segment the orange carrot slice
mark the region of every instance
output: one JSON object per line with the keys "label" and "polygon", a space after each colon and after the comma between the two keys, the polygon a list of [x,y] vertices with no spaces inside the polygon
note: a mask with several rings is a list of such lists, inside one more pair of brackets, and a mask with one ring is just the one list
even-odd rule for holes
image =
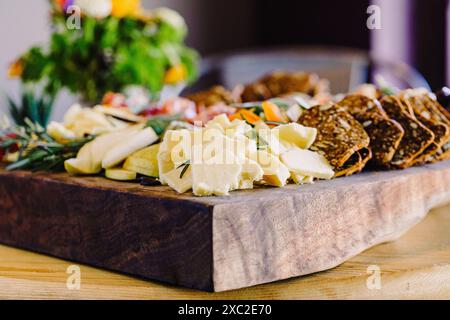
{"label": "orange carrot slice", "polygon": [[261,118],[252,111],[244,109],[241,109],[239,112],[242,119],[248,122],[249,124],[254,125],[259,121],[261,121]]}
{"label": "orange carrot slice", "polygon": [[278,106],[274,103],[270,101],[265,101],[262,103],[262,107],[266,120],[266,121],[279,122],[285,122],[282,118],[280,110]]}

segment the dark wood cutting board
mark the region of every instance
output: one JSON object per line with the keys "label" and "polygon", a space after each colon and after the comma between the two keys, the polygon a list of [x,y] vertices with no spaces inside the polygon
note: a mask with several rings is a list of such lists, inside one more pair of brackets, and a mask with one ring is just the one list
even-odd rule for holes
{"label": "dark wood cutting board", "polygon": [[227,197],[195,197],[190,194],[179,195],[166,186],[145,187],[137,184],[117,182],[98,177],[74,177],[64,173],[56,174],[0,171],[0,242],[5,244],[146,278],[208,291],[225,291],[312,273],[332,268],[372,246],[383,242],[395,240],[424,217],[431,208],[450,203],[450,161],[401,171],[369,172],[349,177],[302,186],[291,185],[284,188],[261,188],[233,193]]}

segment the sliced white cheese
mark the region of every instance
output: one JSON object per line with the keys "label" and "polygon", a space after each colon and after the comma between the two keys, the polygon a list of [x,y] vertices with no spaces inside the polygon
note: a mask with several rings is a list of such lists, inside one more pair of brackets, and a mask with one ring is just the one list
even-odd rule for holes
{"label": "sliced white cheese", "polygon": [[244,121],[243,120],[235,119],[230,124],[225,130],[225,135],[231,138],[235,137],[237,135],[245,135],[248,131],[252,130],[252,127]]}
{"label": "sliced white cheese", "polygon": [[242,164],[242,170],[239,179],[239,189],[253,189],[254,183],[259,181],[263,179],[264,172],[260,165],[255,161],[248,159],[246,159],[245,163]]}
{"label": "sliced white cheese", "polygon": [[217,116],[216,116],[205,125],[206,128],[215,127],[217,128],[218,127],[222,128],[224,130],[230,126],[231,124],[230,120],[229,119],[226,114],[221,114]]}
{"label": "sliced white cheese", "polygon": [[184,167],[176,168],[164,174],[164,182],[178,193],[183,193],[189,191],[192,187],[192,170],[190,165],[185,171],[182,177],[181,176]]}
{"label": "sliced white cheese", "polygon": [[259,144],[259,148],[260,150],[264,150],[274,155],[278,156],[282,153],[286,151],[286,149],[280,142],[280,140],[278,136],[278,133],[273,131],[270,129],[264,129],[264,128],[257,131]]}
{"label": "sliced white cheese", "polygon": [[311,184],[314,182],[314,178],[312,177],[307,177],[303,175],[299,174],[295,172],[291,172],[291,178],[294,182],[295,183],[300,185],[307,184]]}
{"label": "sliced white cheese", "polygon": [[281,155],[281,159],[284,164],[288,167],[291,172],[294,172],[304,176],[308,176],[323,179],[331,179],[334,175],[333,169],[325,158],[321,155],[315,152],[298,148],[296,148],[287,151]]}
{"label": "sliced white cheese", "polygon": [[242,170],[242,166],[239,164],[204,163],[202,164],[192,164],[192,185],[193,193],[198,196],[221,195],[228,195],[229,191],[237,189],[239,186],[239,180]]}
{"label": "sliced white cheese", "polygon": [[286,185],[290,175],[288,168],[280,161],[278,157],[271,154],[266,151],[262,150],[258,150],[252,157],[251,159],[257,162],[261,167],[263,171],[263,179],[267,184],[280,187]]}
{"label": "sliced white cheese", "polygon": [[276,133],[280,140],[284,141],[288,143],[303,149],[309,149],[314,142],[316,138],[317,133],[317,129],[303,126],[299,124],[295,123],[291,123],[289,124],[281,125],[272,129],[273,132]]}
{"label": "sliced white cheese", "polygon": [[180,165],[184,162],[190,160],[191,154],[192,132],[188,130],[185,129],[181,130],[168,130],[165,134],[162,142],[161,142],[157,157],[158,161],[158,165],[160,181],[163,184],[168,184],[165,180],[165,174],[171,171]]}

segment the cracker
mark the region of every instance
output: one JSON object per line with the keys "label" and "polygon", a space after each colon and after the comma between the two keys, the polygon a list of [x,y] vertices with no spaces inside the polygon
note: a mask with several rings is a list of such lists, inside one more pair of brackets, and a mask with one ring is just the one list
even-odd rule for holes
{"label": "cracker", "polygon": [[400,124],[394,120],[390,119],[378,101],[362,95],[353,94],[346,97],[338,103],[341,106],[352,115],[355,119],[361,123],[368,134],[370,138],[370,145],[373,155],[371,162],[377,166],[385,166],[390,163],[404,135],[404,131]]}
{"label": "cracker", "polygon": [[338,170],[347,170],[349,166],[357,165],[361,166],[359,160],[359,156],[355,155],[360,150],[369,148],[370,139],[360,123],[353,118],[346,110],[337,105],[323,105],[304,110],[299,120],[300,124],[318,129],[316,140],[311,149],[320,153],[325,156],[332,166]]}
{"label": "cracker", "polygon": [[383,108],[389,116],[401,125],[405,133],[398,147],[390,164],[392,167],[399,168],[406,168],[412,166],[416,157],[423,153],[425,149],[433,143],[435,137],[432,131],[425,127],[422,123],[412,116],[410,110],[396,96],[386,96],[382,98],[381,103]]}

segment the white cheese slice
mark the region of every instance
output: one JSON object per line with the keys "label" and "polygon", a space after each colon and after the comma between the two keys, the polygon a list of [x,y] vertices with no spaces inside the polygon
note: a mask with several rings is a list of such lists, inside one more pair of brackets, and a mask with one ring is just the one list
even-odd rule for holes
{"label": "white cheese slice", "polygon": [[239,164],[209,163],[203,163],[201,164],[192,164],[192,185],[193,193],[198,196],[221,195],[228,195],[230,191],[239,188],[239,178],[243,167]]}
{"label": "white cheese slice", "polygon": [[245,159],[247,160],[242,164],[242,170],[239,179],[239,189],[253,189],[254,183],[255,182],[262,180],[264,173],[264,172],[260,165],[255,161],[249,159]]}
{"label": "white cheese slice", "polygon": [[174,190],[179,193],[183,193],[186,192],[192,188],[192,170],[190,166],[189,166],[180,179],[180,177],[183,170],[183,167],[177,168],[179,169],[176,168],[164,174],[164,178],[165,184],[169,185]]}
{"label": "white cheese slice", "polygon": [[295,123],[291,123],[289,124],[281,125],[272,129],[273,132],[276,133],[280,140],[284,141],[288,143],[303,149],[309,149],[314,142],[316,138],[317,133],[317,129],[303,126],[299,124]]}
{"label": "white cheese slice", "polygon": [[314,182],[314,178],[312,177],[307,177],[303,175],[299,174],[295,172],[291,172],[291,178],[294,182],[295,183],[300,185],[307,184],[311,184]]}
{"label": "white cheese slice", "polygon": [[219,127],[222,128],[223,131],[231,125],[231,123],[229,119],[226,114],[221,114],[217,116],[216,116],[205,125],[206,128],[215,127],[215,128]]}
{"label": "white cheese slice", "polygon": [[270,185],[281,187],[286,185],[290,175],[288,168],[280,161],[278,157],[271,154],[263,150],[259,150],[252,156],[252,160],[256,161],[261,167],[264,173],[263,178],[264,182]]}
{"label": "white cheese slice", "polygon": [[281,155],[281,159],[284,164],[288,167],[290,171],[304,176],[308,176],[323,179],[331,179],[334,175],[333,169],[325,158],[321,155],[315,152],[298,148],[296,148],[287,151]]}
{"label": "white cheese slice", "polygon": [[160,181],[163,184],[168,184],[165,180],[165,174],[171,171],[182,164],[189,160],[191,156],[192,132],[188,130],[184,129],[182,130],[168,130],[165,134],[160,146],[158,153],[158,166]]}
{"label": "white cheese slice", "polygon": [[259,142],[259,148],[260,150],[264,150],[274,155],[278,156],[282,153],[286,151],[286,149],[281,143],[278,134],[278,132],[273,131],[270,129],[264,129],[264,128],[257,131],[259,138],[258,136]]}

